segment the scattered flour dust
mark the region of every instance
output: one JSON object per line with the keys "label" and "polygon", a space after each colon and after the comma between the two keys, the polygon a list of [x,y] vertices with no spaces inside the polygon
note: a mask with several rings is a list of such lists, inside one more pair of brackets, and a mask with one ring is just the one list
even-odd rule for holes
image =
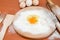
{"label": "scattered flour dust", "polygon": [[13,33],[13,34],[16,33],[13,27],[13,25],[10,25],[9,30],[8,28],[8,32]]}

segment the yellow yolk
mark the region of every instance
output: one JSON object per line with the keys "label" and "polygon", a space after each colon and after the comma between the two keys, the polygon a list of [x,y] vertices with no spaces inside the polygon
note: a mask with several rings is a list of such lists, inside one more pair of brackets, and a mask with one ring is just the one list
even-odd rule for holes
{"label": "yellow yolk", "polygon": [[32,15],[28,16],[28,22],[31,24],[36,24],[38,20],[38,17],[35,15]]}

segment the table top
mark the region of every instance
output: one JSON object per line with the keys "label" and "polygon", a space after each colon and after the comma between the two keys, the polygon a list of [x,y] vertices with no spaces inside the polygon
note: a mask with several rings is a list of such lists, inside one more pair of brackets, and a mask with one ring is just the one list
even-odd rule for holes
{"label": "table top", "polygon": [[[18,0],[0,0],[0,11],[4,14],[10,14],[14,15],[18,10],[20,10],[19,4]],[[17,34],[13,28],[13,26],[10,26],[7,30],[6,34],[5,35],[4,40],[29,40],[25,38],[24,38]],[[38,0],[40,1],[39,6],[46,7],[46,0]],[[60,6],[60,0],[52,0],[54,3]],[[42,40],[48,40],[48,38],[44,39]],[[0,22],[0,28],[2,24]]]}

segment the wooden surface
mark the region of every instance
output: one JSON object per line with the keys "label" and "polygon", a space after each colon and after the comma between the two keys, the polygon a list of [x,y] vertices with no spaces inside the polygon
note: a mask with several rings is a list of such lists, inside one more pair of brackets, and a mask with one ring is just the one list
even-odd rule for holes
{"label": "wooden surface", "polygon": [[[18,0],[0,0],[0,10],[2,13],[3,14],[8,14],[6,13],[14,15],[18,10],[20,10],[19,4]],[[22,37],[16,33],[12,26],[11,25],[8,29],[4,38],[4,40],[29,40],[27,39]],[[39,6],[46,7],[46,0],[38,0],[40,1]],[[54,3],[60,6],[60,0],[53,0]],[[0,24],[0,28],[2,26],[1,22]],[[48,38],[44,39],[42,40],[48,40]]]}

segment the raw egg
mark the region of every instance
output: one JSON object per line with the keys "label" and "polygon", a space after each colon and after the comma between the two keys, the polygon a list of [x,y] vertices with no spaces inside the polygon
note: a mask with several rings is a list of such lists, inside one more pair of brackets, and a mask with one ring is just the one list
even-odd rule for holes
{"label": "raw egg", "polygon": [[53,20],[53,16],[52,12],[51,12],[45,8],[36,6],[32,7],[34,6],[30,7],[27,7],[21,10],[16,13],[16,17],[13,23],[14,27],[15,30],[21,35],[28,38],[35,38],[33,39],[38,38],[45,38],[52,34],[55,30],[56,29],[55,24]]}

